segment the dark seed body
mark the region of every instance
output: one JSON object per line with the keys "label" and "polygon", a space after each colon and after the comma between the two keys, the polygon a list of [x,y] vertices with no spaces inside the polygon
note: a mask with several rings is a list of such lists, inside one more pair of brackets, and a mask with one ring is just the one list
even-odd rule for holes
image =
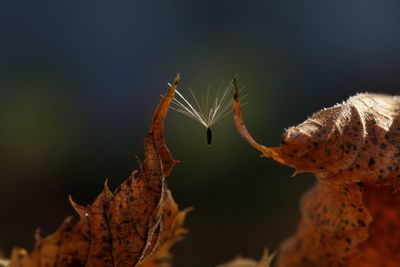
{"label": "dark seed body", "polygon": [[211,145],[212,139],[212,133],[211,128],[207,128],[207,144],[210,145]]}

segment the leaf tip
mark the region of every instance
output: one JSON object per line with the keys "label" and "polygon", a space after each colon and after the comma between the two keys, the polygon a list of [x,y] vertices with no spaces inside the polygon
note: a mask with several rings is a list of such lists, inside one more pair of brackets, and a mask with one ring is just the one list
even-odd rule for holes
{"label": "leaf tip", "polygon": [[34,235],[35,242],[37,243],[41,241],[42,239],[41,232],[41,228],[36,228]]}
{"label": "leaf tip", "polygon": [[113,194],[109,188],[108,184],[108,180],[110,179],[107,178],[104,183],[103,192],[107,197],[112,197],[113,195]]}
{"label": "leaf tip", "polygon": [[81,218],[87,217],[87,215],[88,213],[86,208],[76,203],[73,199],[71,195],[68,196],[69,200],[69,201],[74,210],[76,211]]}
{"label": "leaf tip", "polygon": [[234,89],[234,101],[237,102],[239,101],[239,88],[237,82],[237,77],[234,77],[232,83],[233,81]]}
{"label": "leaf tip", "polygon": [[177,85],[180,81],[180,75],[179,71],[176,75],[176,76],[172,84],[175,85]]}

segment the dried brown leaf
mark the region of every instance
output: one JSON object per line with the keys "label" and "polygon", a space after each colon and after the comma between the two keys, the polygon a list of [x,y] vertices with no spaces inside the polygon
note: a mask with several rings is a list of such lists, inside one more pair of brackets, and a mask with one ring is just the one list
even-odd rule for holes
{"label": "dried brown leaf", "polygon": [[56,232],[44,238],[37,234],[35,249],[29,255],[24,249],[14,249],[11,260],[10,267],[73,266],[140,266],[144,267],[159,266],[167,266],[169,249],[176,241],[180,240],[185,232],[182,226],[187,210],[180,212],[167,187],[165,179],[170,173],[176,162],[165,143],[163,135],[165,118],[179,80],[178,75],[159,104],[155,112],[152,125],[144,140],[145,152],[145,158],[138,176],[136,171],[112,193],[106,183],[102,192],[91,206],[85,207],[78,205],[70,197],[70,201],[79,216],[79,221],[75,224],[69,216]]}
{"label": "dried brown leaf", "polygon": [[0,259],[0,267],[4,267],[9,266],[10,261],[5,259]]}
{"label": "dried brown leaf", "polygon": [[268,249],[265,249],[264,253],[260,261],[252,260],[254,259],[244,258],[239,256],[235,259],[229,262],[216,266],[219,267],[270,267],[276,253],[269,254],[269,253]]}
{"label": "dried brown leaf", "polygon": [[399,189],[400,173],[399,165],[400,159],[400,97],[375,94],[359,94],[342,103],[314,114],[299,126],[291,127],[284,133],[281,147],[268,147],[258,144],[252,137],[244,125],[240,108],[239,92],[236,88],[234,99],[234,117],[237,128],[242,137],[265,156],[273,159],[280,163],[293,167],[296,173],[303,172],[313,172],[318,178],[317,184],[303,198],[301,205],[302,219],[295,234],[281,246],[277,267],[312,266],[358,266],[397,266],[400,261],[400,203],[399,195],[394,193]]}

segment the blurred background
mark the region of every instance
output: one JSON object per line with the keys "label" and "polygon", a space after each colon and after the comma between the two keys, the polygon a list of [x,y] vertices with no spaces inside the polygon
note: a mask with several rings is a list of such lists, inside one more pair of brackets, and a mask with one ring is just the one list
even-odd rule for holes
{"label": "blurred background", "polygon": [[[248,104],[242,111],[248,127],[258,141],[266,145],[278,145],[284,128],[303,122],[312,112],[335,104],[358,92],[365,91],[396,94],[400,85],[400,3],[396,1],[236,1],[20,1],[2,0],[0,6],[0,246],[5,256],[15,244],[32,250],[34,230],[40,226],[44,235],[53,232],[67,216],[74,213],[67,200],[68,193],[80,204],[90,204],[99,193],[107,177],[113,190],[137,167],[135,156],[143,157],[142,141],[151,121],[152,114],[169,81],[180,71],[182,78],[180,91],[186,95],[190,87],[199,95],[204,95],[207,88],[215,91],[223,80],[229,81],[237,72],[248,96]],[[311,175],[304,174],[291,178],[292,170],[264,158],[241,139],[234,127],[232,118],[228,117],[213,128],[214,138],[212,147],[207,147],[204,128],[199,124],[173,111],[166,120],[166,140],[175,158],[181,160],[167,180],[179,207],[195,207],[188,217],[186,225],[190,232],[186,240],[174,247],[175,267],[211,266],[231,259],[237,255],[259,258],[265,246],[276,249],[279,243],[295,231],[299,216],[298,205],[300,197],[315,181]]]}

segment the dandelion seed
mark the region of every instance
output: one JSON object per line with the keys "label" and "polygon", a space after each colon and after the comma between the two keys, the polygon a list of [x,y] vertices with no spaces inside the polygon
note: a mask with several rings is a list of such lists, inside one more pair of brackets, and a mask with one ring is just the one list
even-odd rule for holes
{"label": "dandelion seed", "polygon": [[[217,92],[216,96],[214,97],[213,101],[209,101],[209,90],[207,90],[205,97],[203,97],[200,104],[199,100],[191,89],[189,89],[191,95],[191,99],[185,97],[177,90],[174,98],[170,107],[171,109],[176,111],[198,122],[206,128],[207,144],[210,146],[212,142],[212,126],[224,118],[231,113],[231,95],[234,89],[234,85],[233,80],[223,89],[223,82]],[[239,79],[235,75],[235,79]],[[240,89],[241,92],[244,88]],[[245,95],[243,98],[247,96]]]}

